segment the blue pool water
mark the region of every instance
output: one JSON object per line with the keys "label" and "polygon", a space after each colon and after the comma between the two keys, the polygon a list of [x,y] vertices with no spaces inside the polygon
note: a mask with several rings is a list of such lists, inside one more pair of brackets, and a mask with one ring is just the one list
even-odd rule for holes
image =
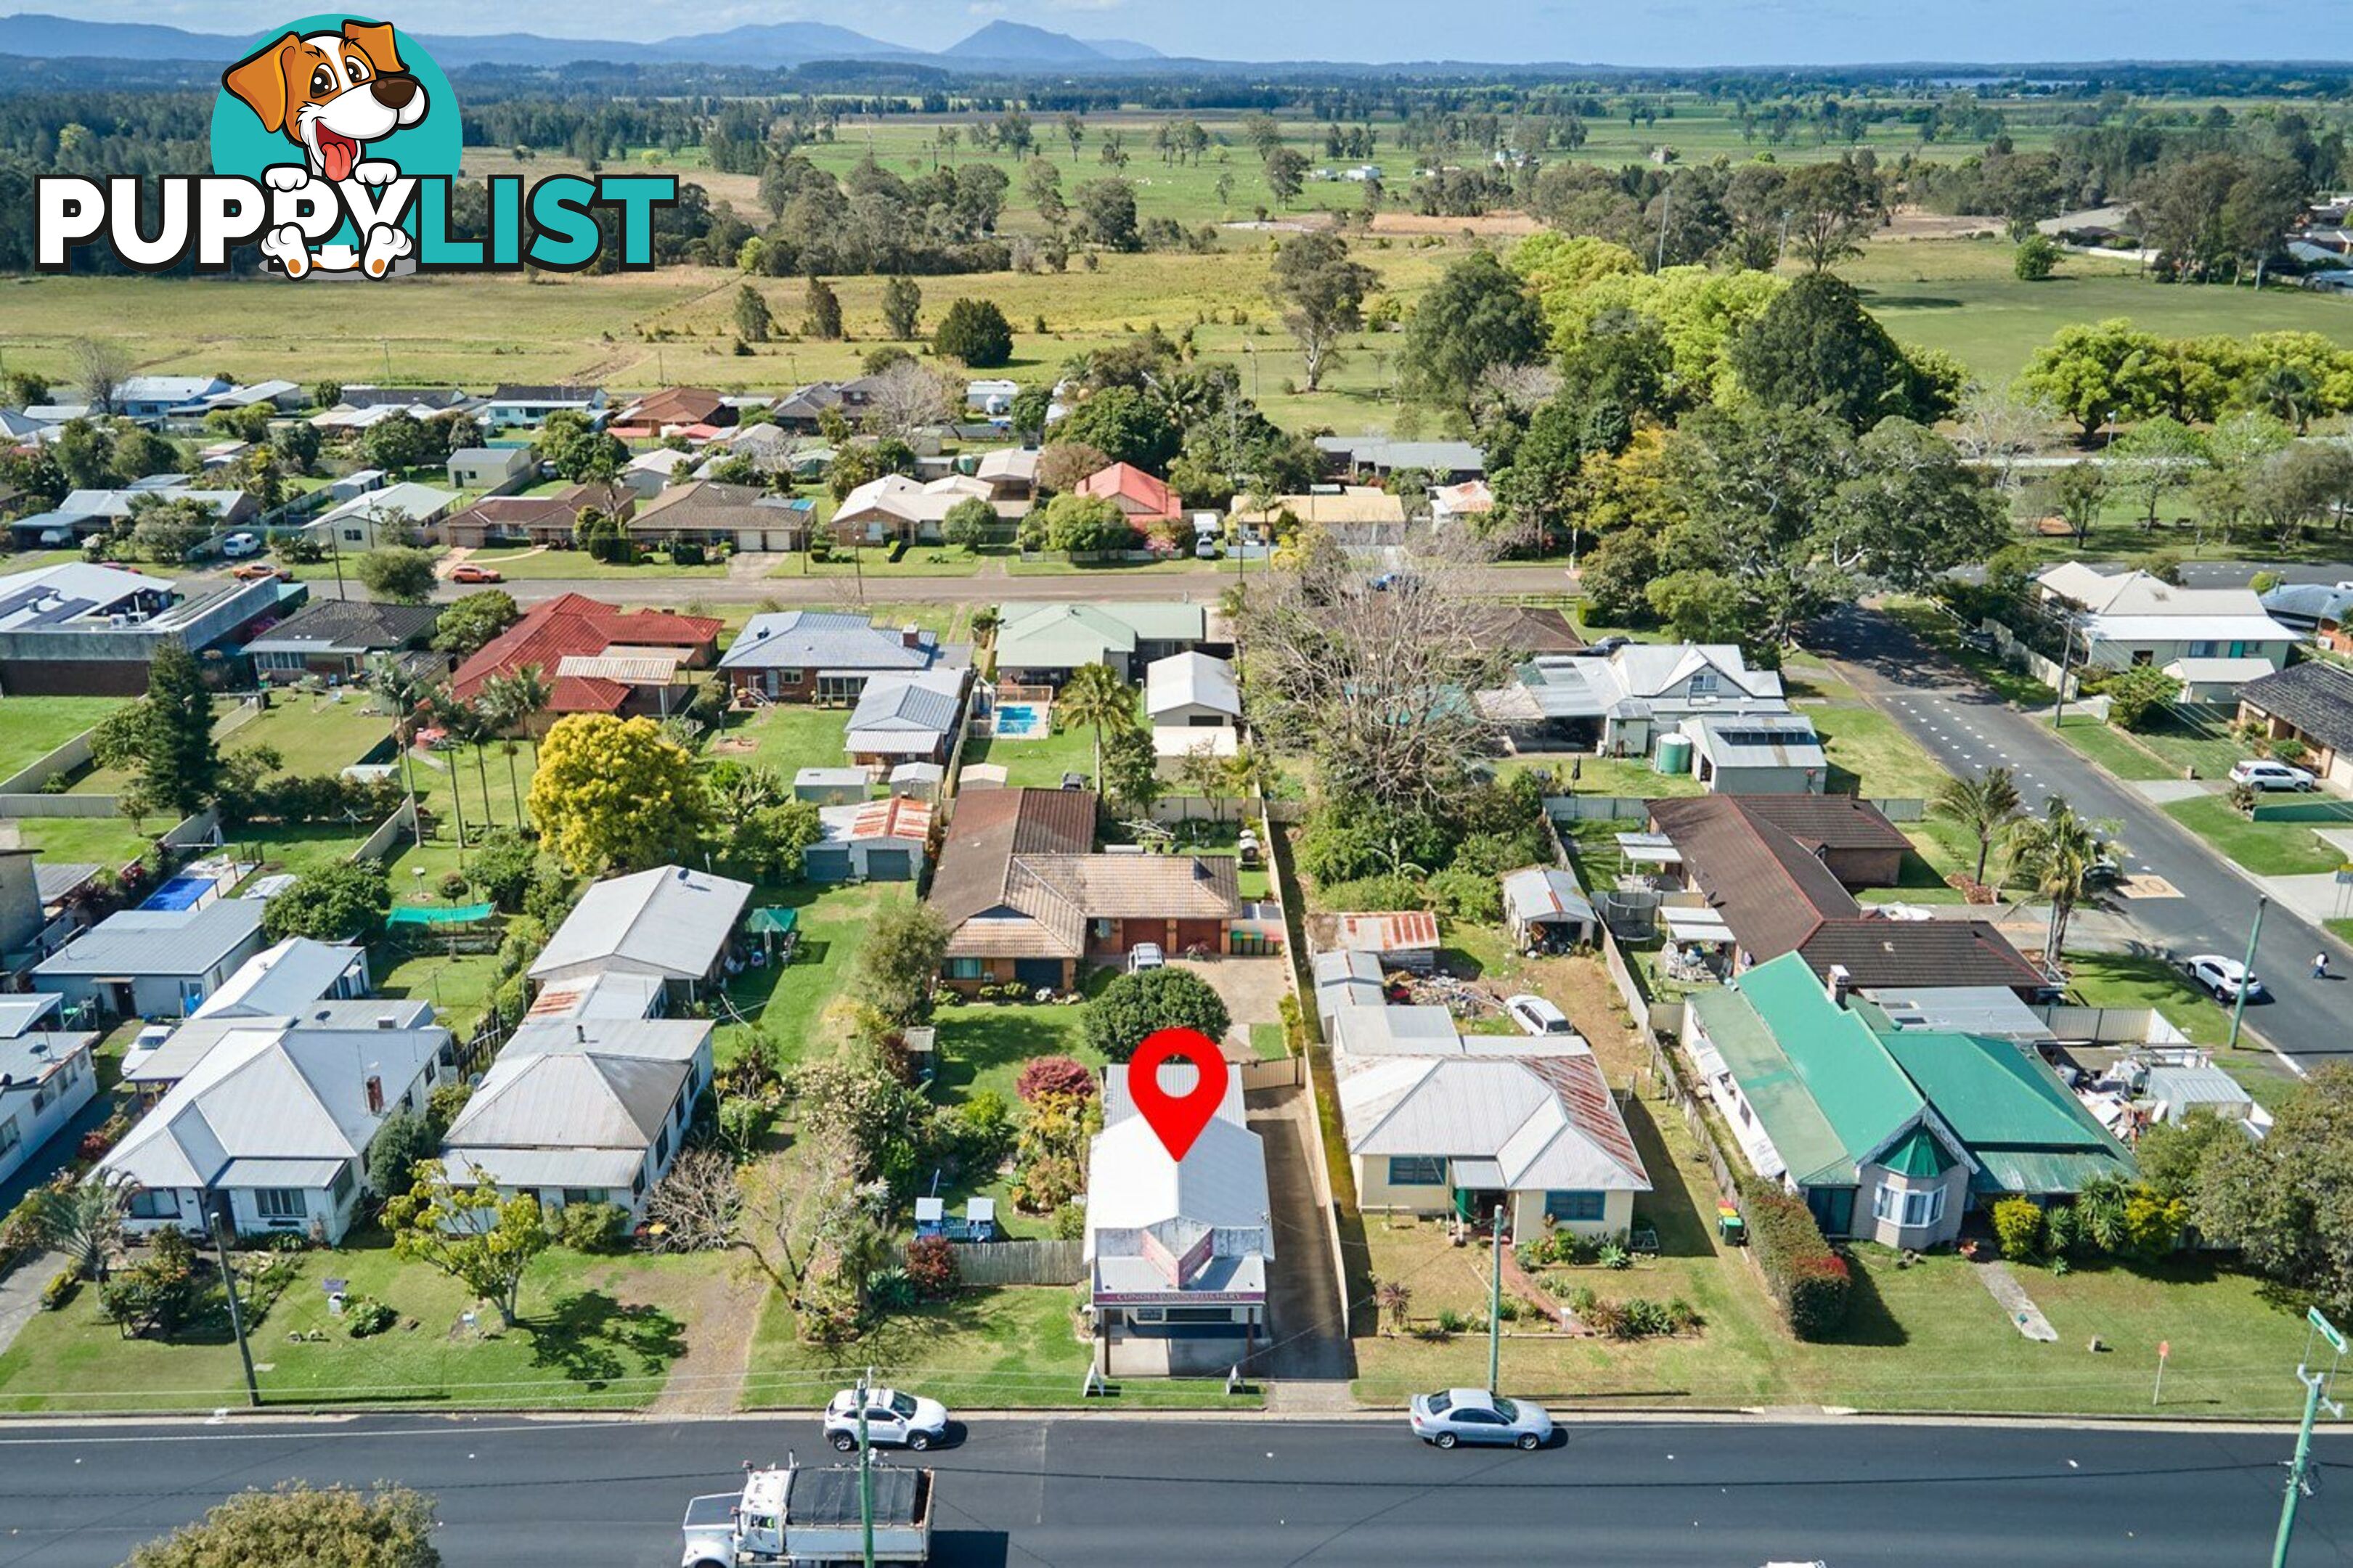
{"label": "blue pool water", "polygon": [[215,887],[215,879],[209,877],[184,877],[172,878],[160,885],[140,907],[146,910],[184,910],[195,908]]}
{"label": "blue pool water", "polygon": [[1011,703],[999,705],[996,710],[995,734],[997,738],[1018,739],[1041,738],[1050,732],[1048,709],[1043,705],[1029,703]]}

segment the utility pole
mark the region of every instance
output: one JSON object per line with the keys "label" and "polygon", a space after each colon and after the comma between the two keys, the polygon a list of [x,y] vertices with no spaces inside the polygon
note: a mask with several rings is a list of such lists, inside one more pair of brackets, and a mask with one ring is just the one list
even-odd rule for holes
{"label": "utility pole", "polygon": [[858,1439],[860,1475],[860,1500],[864,1568],[872,1568],[875,1561],[871,1468],[871,1451],[869,1439],[868,1416],[868,1400],[871,1371],[870,1367],[860,1374],[857,1389],[859,1410]]}
{"label": "utility pole", "polygon": [[2263,917],[2268,902],[2268,894],[2263,894],[2258,897],[2233,1008],[2226,1049],[2235,1050],[2239,1044],[2242,1024],[2251,984],[2254,976],[2254,958]]}
{"label": "utility pole", "polygon": [[329,531],[330,548],[338,592],[338,600],[343,601],[348,598],[342,569],[340,552],[340,529],[332,527]]}
{"label": "utility pole", "polygon": [[1500,1363],[1500,1335],[1501,1268],[1504,1226],[1504,1206],[1498,1202],[1493,1212],[1492,1237],[1490,1327],[1490,1352],[1487,1387],[1491,1395],[1498,1393]]}
{"label": "utility pole", "polygon": [[2062,726],[2073,637],[2072,618],[2063,615],[2061,618],[2061,627],[2063,639],[2059,678],[2056,683],[2052,723],[2054,731]]}
{"label": "utility pole", "polygon": [[[2286,1568],[2299,1501],[2309,1485],[2310,1451],[2313,1430],[2319,1409],[2325,1405],[2335,1418],[2343,1419],[2343,1405],[2327,1398],[2327,1390],[2348,1348],[2345,1337],[2316,1307],[2308,1309],[2307,1319],[2312,1333],[2307,1337],[2306,1356],[2299,1362],[2295,1375],[2306,1386],[2306,1400],[2296,1444],[2284,1495],[2282,1511],[2271,1562],[2273,1568]],[[2335,1357],[2326,1373],[2310,1368],[2311,1335],[2317,1335],[2332,1348]]]}
{"label": "utility pole", "polygon": [[231,1266],[227,1243],[229,1218],[224,1208],[227,1200],[224,1194],[220,1201],[224,1206],[213,1210],[211,1229],[218,1265],[224,1284],[229,1319],[239,1352],[250,1406],[259,1408],[262,1404],[253,1363],[246,1335],[238,1300],[237,1277]]}

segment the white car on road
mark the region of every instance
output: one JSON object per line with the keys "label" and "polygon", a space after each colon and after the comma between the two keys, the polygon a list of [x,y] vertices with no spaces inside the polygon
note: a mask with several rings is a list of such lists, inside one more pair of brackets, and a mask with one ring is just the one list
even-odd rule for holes
{"label": "white car on road", "polygon": [[2243,991],[2249,1000],[2260,999],[2266,994],[2263,981],[2247,971],[2242,961],[2219,954],[2200,954],[2184,961],[2184,969],[2191,979],[2220,1001],[2235,1002]]}
{"label": "white car on road", "polygon": [[[942,1403],[889,1388],[871,1387],[865,1391],[866,1435],[869,1445],[903,1446],[919,1453],[944,1440],[950,1418],[946,1408]],[[826,1408],[823,1426],[828,1439],[838,1451],[853,1452],[858,1447],[860,1402],[857,1389],[839,1391]]]}
{"label": "white car on road", "polygon": [[2248,784],[2263,791],[2312,791],[2316,785],[2316,776],[2308,770],[2272,761],[2247,759],[2233,764],[2229,776],[2233,783]]}
{"label": "white car on road", "polygon": [[1527,1451],[1536,1449],[1550,1439],[1554,1426],[1547,1412],[1528,1402],[1503,1397],[1477,1388],[1456,1388],[1414,1396],[1409,1406],[1409,1421],[1415,1435],[1440,1448],[1451,1448],[1461,1444],[1508,1444]]}

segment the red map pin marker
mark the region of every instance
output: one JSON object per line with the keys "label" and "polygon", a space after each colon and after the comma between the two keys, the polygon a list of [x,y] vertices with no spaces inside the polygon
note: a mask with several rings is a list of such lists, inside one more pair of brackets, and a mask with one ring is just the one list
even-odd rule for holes
{"label": "red map pin marker", "polygon": [[[1222,1102],[1230,1070],[1218,1044],[1198,1030],[1168,1027],[1150,1034],[1139,1044],[1129,1063],[1127,1082],[1129,1096],[1174,1160],[1181,1162]],[[1198,1069],[1195,1088],[1182,1096],[1168,1094],[1159,1084],[1160,1068],[1170,1059],[1188,1060]]]}

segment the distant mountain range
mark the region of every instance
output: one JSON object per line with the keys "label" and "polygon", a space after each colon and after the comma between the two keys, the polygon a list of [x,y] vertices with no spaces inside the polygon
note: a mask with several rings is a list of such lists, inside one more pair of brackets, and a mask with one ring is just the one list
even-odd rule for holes
{"label": "distant mountain range", "polygon": [[[824,60],[877,60],[948,68],[1055,70],[1133,67],[1166,58],[1149,46],[1124,40],[1090,41],[1023,24],[997,20],[943,49],[932,51],[885,42],[839,26],[801,21],[742,26],[726,31],[647,42],[554,38],[525,33],[421,36],[435,59],[448,70],[476,65],[546,66],[580,60],[639,65],[700,62],[779,69]],[[0,16],[0,55],[41,58],[86,58],[132,61],[231,61],[247,49],[248,40],[143,23],[96,22],[35,13]]]}

